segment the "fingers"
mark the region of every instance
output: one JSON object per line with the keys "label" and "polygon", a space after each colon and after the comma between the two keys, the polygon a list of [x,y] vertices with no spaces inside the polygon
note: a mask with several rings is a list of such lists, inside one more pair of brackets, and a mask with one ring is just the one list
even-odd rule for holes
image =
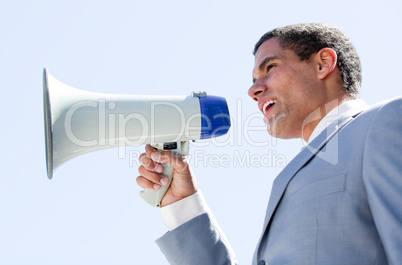
{"label": "fingers", "polygon": [[160,163],[156,162],[149,158],[148,154],[141,154],[139,158],[141,165],[138,170],[141,176],[137,177],[137,184],[145,189],[150,189],[159,190],[161,187],[161,185],[166,185],[170,182],[168,178],[161,174],[163,171],[163,167]]}
{"label": "fingers", "polygon": [[163,166],[160,164],[156,162],[155,162],[151,159],[145,154],[141,154],[139,158],[139,160],[146,170],[153,171],[158,173],[162,173],[163,171]]}
{"label": "fingers", "polygon": [[141,176],[137,177],[137,184],[144,189],[149,189],[158,190],[162,187],[160,186],[169,184],[169,178],[168,178],[162,174],[164,169],[162,164],[168,164],[173,165],[175,171],[177,176],[190,176],[189,168],[187,162],[184,161],[183,157],[171,151],[159,151],[150,145],[146,145],[146,153],[141,154],[138,160],[143,164],[139,167],[138,171]]}
{"label": "fingers", "polygon": [[136,181],[139,186],[145,189],[149,189],[158,190],[160,189],[162,185],[167,185],[169,181],[170,180],[166,177],[160,174],[146,170],[144,166],[141,166],[138,171],[142,175],[138,177],[137,177]]}
{"label": "fingers", "polygon": [[[190,196],[198,191],[197,183],[185,158],[172,151],[159,151],[150,145],[146,145],[146,152],[140,155],[139,159],[142,164],[138,170],[141,176],[137,177],[137,184],[141,187],[145,189],[159,190],[164,185],[170,185],[165,194],[161,202],[161,207],[169,205]],[[171,176],[171,183],[169,182],[169,178],[163,175],[163,164],[168,164],[174,167],[173,175]]]}
{"label": "fingers", "polygon": [[163,164],[168,164],[173,165],[174,169],[179,172],[182,171],[187,168],[188,164],[184,162],[184,158],[176,153],[171,151],[159,151],[153,147],[149,145],[146,145],[146,156],[152,160],[152,161],[157,162]]}
{"label": "fingers", "polygon": [[[137,178],[137,184],[143,188],[146,189],[150,189],[159,190],[161,186],[162,185],[166,185],[169,183],[169,179],[165,176],[159,173],[146,168],[147,167],[143,165],[139,167],[138,172],[142,175],[138,177]],[[150,166],[151,168],[155,168],[155,166]],[[162,170],[163,172],[163,168],[162,166]]]}

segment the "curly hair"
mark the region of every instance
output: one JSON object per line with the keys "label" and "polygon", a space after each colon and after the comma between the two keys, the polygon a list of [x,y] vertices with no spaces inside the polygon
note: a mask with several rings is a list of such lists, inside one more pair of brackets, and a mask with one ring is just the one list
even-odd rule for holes
{"label": "curly hair", "polygon": [[336,52],[338,60],[337,64],[340,70],[344,88],[352,98],[359,98],[362,77],[361,72],[361,65],[360,60],[355,48],[348,37],[343,34],[337,27],[320,23],[310,23],[306,24],[296,24],[274,29],[264,34],[256,44],[253,52],[254,56],[255,54],[262,43],[273,37],[279,37],[279,41],[282,48],[291,50],[295,52],[301,60],[305,60],[309,59],[311,55],[317,52],[323,48],[331,48]]}

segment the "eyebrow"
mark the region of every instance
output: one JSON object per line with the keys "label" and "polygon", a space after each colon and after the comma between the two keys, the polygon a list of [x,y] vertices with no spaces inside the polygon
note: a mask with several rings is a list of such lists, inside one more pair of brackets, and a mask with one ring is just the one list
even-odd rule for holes
{"label": "eyebrow", "polygon": [[267,57],[262,61],[258,67],[260,71],[263,71],[270,62],[279,58],[275,56],[272,57]]}
{"label": "eyebrow", "polygon": [[[260,63],[258,67],[259,71],[263,71],[269,63],[270,63],[274,60],[278,59],[278,57],[277,56],[273,56],[271,57],[267,57]],[[255,83],[256,79],[254,77],[253,79],[253,83]]]}

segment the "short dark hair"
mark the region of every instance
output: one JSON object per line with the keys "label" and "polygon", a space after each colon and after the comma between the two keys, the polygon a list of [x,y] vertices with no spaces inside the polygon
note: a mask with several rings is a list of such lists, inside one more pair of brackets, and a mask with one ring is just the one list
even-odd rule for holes
{"label": "short dark hair", "polygon": [[343,34],[337,27],[320,23],[309,23],[307,24],[296,24],[274,29],[264,34],[256,44],[253,52],[254,56],[255,54],[262,43],[273,37],[279,37],[280,45],[285,49],[293,50],[301,60],[305,60],[309,59],[311,55],[317,52],[323,48],[331,48],[336,52],[338,61],[337,64],[340,70],[344,88],[352,98],[359,98],[362,77],[361,72],[361,65],[360,60],[355,48],[348,37]]}

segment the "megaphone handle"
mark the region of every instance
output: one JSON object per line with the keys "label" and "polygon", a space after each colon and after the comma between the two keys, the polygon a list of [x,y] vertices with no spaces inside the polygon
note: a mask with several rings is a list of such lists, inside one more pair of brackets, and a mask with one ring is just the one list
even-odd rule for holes
{"label": "megaphone handle", "polygon": [[[168,185],[164,185],[158,190],[154,190],[146,189],[140,192],[141,197],[149,204],[156,207],[160,207],[160,204],[171,183],[173,176],[174,167],[168,164],[164,164],[164,169],[162,173],[164,176],[168,177],[169,181]],[[153,144],[151,145],[160,151],[166,150],[173,151],[180,155],[187,155],[189,150],[189,145],[188,141],[183,141],[175,143]]]}

